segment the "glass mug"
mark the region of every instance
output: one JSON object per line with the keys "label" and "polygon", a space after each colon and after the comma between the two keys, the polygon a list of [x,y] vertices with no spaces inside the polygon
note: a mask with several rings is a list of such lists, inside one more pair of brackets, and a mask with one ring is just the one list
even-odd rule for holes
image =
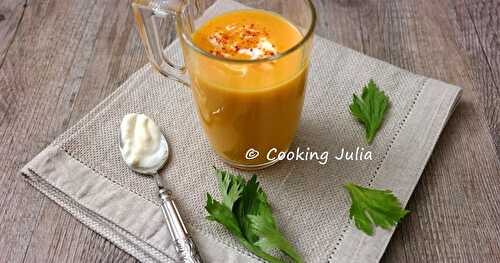
{"label": "glass mug", "polygon": [[[316,16],[314,8],[310,0],[280,0],[236,1],[220,0],[210,7],[204,1],[192,0],[179,0],[161,1],[135,0],[132,4],[132,8],[140,36],[151,64],[161,74],[191,87],[200,122],[214,151],[228,164],[241,169],[260,169],[271,165],[278,161],[278,153],[289,150],[299,124],[304,99],[309,59]],[[246,21],[251,24],[260,22],[274,30],[275,37],[286,42],[295,37],[288,48],[270,56],[251,59],[219,56],[202,48],[194,43],[195,33],[207,23],[228,13],[227,20],[233,18],[235,23]],[[162,34],[161,27],[168,23],[168,19],[174,23],[183,53],[184,66],[176,64],[166,55],[162,41],[168,34],[168,29]],[[279,18],[283,23],[270,23]],[[222,11],[220,7],[232,9]],[[274,18],[268,19],[271,14]]]}

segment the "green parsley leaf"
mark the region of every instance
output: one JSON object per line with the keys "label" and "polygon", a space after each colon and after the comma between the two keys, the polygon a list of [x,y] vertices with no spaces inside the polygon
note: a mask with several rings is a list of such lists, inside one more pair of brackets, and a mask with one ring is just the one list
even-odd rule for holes
{"label": "green parsley leaf", "polygon": [[291,244],[287,241],[279,231],[275,223],[271,213],[269,208],[269,214],[265,213],[258,215],[249,215],[250,220],[252,229],[256,234],[259,238],[255,245],[264,250],[269,249],[277,248],[286,254],[296,262],[302,262],[299,254],[295,250]]}
{"label": "green parsley leaf", "polygon": [[384,115],[388,108],[389,104],[389,99],[384,92],[379,90],[379,89],[373,80],[370,80],[367,86],[363,87],[361,98],[360,98],[355,94],[353,94],[353,101],[349,108],[351,112],[365,127],[366,137],[368,144],[371,144],[384,119]]}
{"label": "green parsley leaf", "polygon": [[349,217],[355,221],[356,227],[368,235],[373,235],[373,225],[381,226],[384,229],[388,229],[392,226],[395,226],[409,211],[401,208],[400,203],[396,196],[389,190],[381,190],[366,188],[350,183],[343,186],[349,193],[352,203],[349,213]]}
{"label": "green parsley leaf", "polygon": [[238,224],[238,221],[232,212],[226,206],[215,200],[207,192],[207,204],[205,207],[209,214],[207,217],[208,220],[214,221],[219,223],[226,227],[226,229],[236,237],[239,241],[242,244],[250,251],[256,255],[272,263],[281,263],[280,260],[268,254],[263,251],[257,246],[246,240],[242,233]]}
{"label": "green parsley leaf", "polygon": [[225,171],[219,170],[214,167],[216,171],[216,174],[218,178],[219,188],[220,193],[222,193],[223,197],[223,204],[231,211],[234,204],[239,198],[242,192],[245,183],[244,179],[240,176],[233,176],[229,174]]}
{"label": "green parsley leaf", "polygon": [[250,242],[254,243],[258,240],[258,236],[251,230],[251,225],[250,220],[246,215],[255,215],[259,213],[263,207],[260,206],[267,205],[267,199],[265,199],[265,205],[263,202],[262,196],[263,192],[260,188],[255,175],[253,175],[251,179],[247,182],[245,187],[243,191],[237,207],[234,212],[237,216],[239,220],[241,229],[245,236]]}
{"label": "green parsley leaf", "polygon": [[236,218],[230,209],[224,205],[213,199],[210,194],[207,193],[207,203],[205,207],[209,214],[206,219],[218,222],[226,227],[231,233],[239,238],[243,238],[243,235],[240,229],[239,224]]}
{"label": "green parsley leaf", "polygon": [[214,167],[218,178],[219,186],[219,190],[223,199],[222,203],[213,199],[211,195],[207,193],[207,203],[205,207],[208,213],[207,220],[216,221],[224,226],[250,251],[256,255],[272,263],[281,263],[281,260],[265,252],[274,249],[278,249],[287,255],[296,262],[302,262],[300,256],[289,242],[284,237],[278,229],[265,193],[260,186],[255,175],[252,176],[250,180],[246,181],[242,176],[237,176],[225,171],[219,170]]}

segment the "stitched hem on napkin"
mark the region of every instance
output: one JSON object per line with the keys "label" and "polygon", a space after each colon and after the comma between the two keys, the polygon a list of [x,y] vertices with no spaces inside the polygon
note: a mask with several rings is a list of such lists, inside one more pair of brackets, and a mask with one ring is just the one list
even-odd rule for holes
{"label": "stitched hem on napkin", "polygon": [[[143,262],[177,262],[175,250],[171,241],[159,206],[152,202],[136,194],[132,194],[121,186],[104,177],[98,175],[91,169],[56,146],[49,146],[21,170],[21,174],[26,178],[28,182],[74,216],[80,221],[130,254]],[[262,262],[259,258],[247,252],[223,243],[200,230],[190,226],[191,233],[197,244],[202,256],[212,262]],[[78,179],[79,185],[67,183]],[[123,207],[124,203],[128,207]]]}
{"label": "stitched hem on napkin", "polygon": [[[411,196],[439,137],[460,98],[463,89],[437,80],[425,78],[422,87],[416,95],[408,113],[400,122],[399,126],[386,150],[385,156],[376,168],[368,186],[380,189],[391,189],[400,200],[403,207],[405,207]],[[355,228],[351,222],[347,220],[339,239],[333,241],[334,245],[329,250],[328,262],[378,262],[381,258],[395,229],[387,230],[377,228],[373,236],[369,236]],[[409,156],[408,160],[401,161],[400,156]],[[414,111],[415,107],[424,110]],[[434,99],[437,95],[441,99]],[[395,178],[394,174],[400,175]]]}

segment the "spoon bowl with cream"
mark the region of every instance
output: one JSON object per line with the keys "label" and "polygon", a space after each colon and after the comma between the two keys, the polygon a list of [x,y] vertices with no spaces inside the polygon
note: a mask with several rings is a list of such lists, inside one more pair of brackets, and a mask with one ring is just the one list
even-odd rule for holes
{"label": "spoon bowl with cream", "polygon": [[123,119],[120,128],[120,150],[124,160],[131,169],[142,174],[154,174],[165,164],[168,159],[169,151],[168,145],[166,140],[159,128],[152,119],[143,114],[127,114]]}
{"label": "spoon bowl with cream", "polygon": [[169,149],[167,141],[160,129],[152,119],[143,114],[132,113],[125,115],[120,126],[119,145],[122,157],[129,168],[137,173],[154,176],[159,192],[158,192],[161,203],[161,207],[170,233],[178,254],[182,262],[189,263],[201,263],[202,261],[194,244],[185,226],[172,197],[172,193],[163,185],[162,180],[158,172],[167,162],[169,154]]}

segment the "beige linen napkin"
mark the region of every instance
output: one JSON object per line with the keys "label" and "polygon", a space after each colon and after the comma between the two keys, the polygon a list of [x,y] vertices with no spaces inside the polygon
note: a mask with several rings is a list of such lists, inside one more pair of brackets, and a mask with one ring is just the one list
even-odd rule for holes
{"label": "beige linen napkin", "polygon": [[[285,161],[257,173],[273,208],[281,229],[302,255],[305,262],[378,262],[393,232],[377,229],[373,237],[366,236],[355,228],[348,219],[349,198],[341,185],[351,182],[366,186],[392,190],[405,205],[412,193],[437,140],[460,95],[460,88],[435,80],[413,74],[386,63],[337,45],[320,37],[315,37],[305,104],[300,127],[292,148],[329,153],[328,163],[322,165],[316,161]],[[260,260],[246,251],[221,226],[205,219],[205,193],[209,192],[218,197],[217,184],[211,166],[229,169],[213,153],[198,123],[190,91],[174,81],[161,77],[148,64],[133,75],[111,95],[74,126],[64,133],[23,168],[21,172],[32,185],[60,205],[83,223],[143,262],[175,262],[176,256],[157,200],[155,183],[152,178],[132,173],[122,161],[118,147],[118,128],[123,115],[132,112],[142,112],[153,118],[160,126],[167,137],[173,153],[167,168],[162,171],[165,184],[170,187],[177,198],[179,208],[191,231],[206,262],[259,262]],[[371,146],[365,144],[363,127],[349,114],[348,107],[354,93],[359,93],[369,79],[374,79],[390,98],[391,106],[384,124]],[[334,159],[343,149],[354,152],[358,146],[372,152],[373,160],[353,161]],[[208,12],[220,12],[234,7],[234,1],[218,1]],[[176,41],[167,51],[172,55],[181,60],[180,50]]]}

